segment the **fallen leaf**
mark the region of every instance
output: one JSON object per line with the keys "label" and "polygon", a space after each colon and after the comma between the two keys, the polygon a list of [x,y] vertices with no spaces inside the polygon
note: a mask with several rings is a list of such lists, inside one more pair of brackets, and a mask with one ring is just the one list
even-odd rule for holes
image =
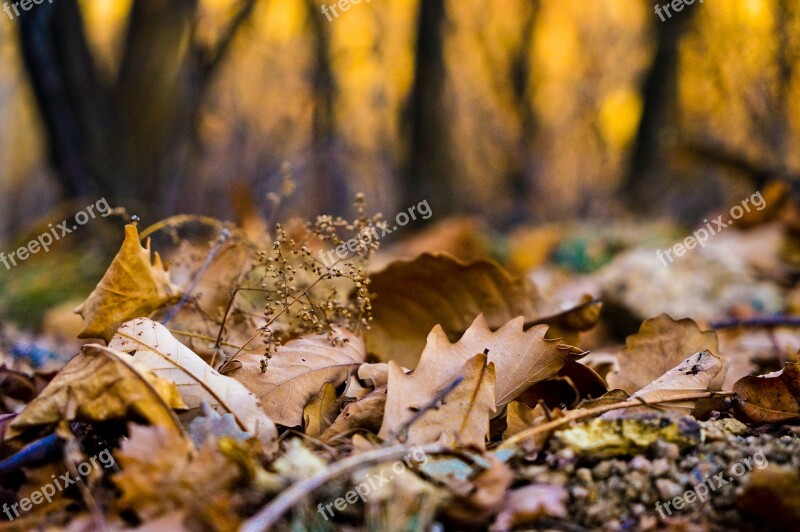
{"label": "fallen leaf", "polygon": [[736,505],[743,514],[760,522],[765,523],[773,527],[788,530],[797,530],[800,525],[800,499],[797,495],[797,487],[800,483],[800,473],[795,469],[773,465],[766,465],[762,470],[760,466],[752,471],[743,490],[736,498]]}
{"label": "fallen leaf", "polygon": [[277,430],[273,422],[264,412],[256,396],[237,380],[220,374],[189,349],[173,337],[164,326],[147,318],[138,318],[122,325],[109,343],[109,347],[130,355],[137,362],[147,367],[157,375],[178,384],[183,400],[189,408],[199,408],[202,402],[206,402],[219,414],[232,414],[240,428],[255,436],[273,453],[277,448]]}
{"label": "fallen leaf", "polygon": [[338,435],[354,431],[356,429],[361,429],[376,433],[380,430],[383,419],[387,393],[387,385],[375,389],[359,401],[347,404],[331,425],[325,431],[319,438],[326,443]]}
{"label": "fallen leaf", "polygon": [[[708,350],[694,354],[646,386],[632,394],[630,399],[638,399],[647,403],[654,403],[692,393],[709,391],[715,379],[722,369],[722,361]],[[658,407],[660,412],[677,412],[689,415],[698,403],[697,399],[692,401],[672,402]],[[605,419],[613,419],[623,417],[634,417],[643,413],[652,412],[651,408],[643,406],[608,412],[601,417]]]}
{"label": "fallen leaf", "polygon": [[121,471],[111,478],[122,494],[117,503],[121,508],[134,511],[141,519],[149,520],[176,510],[186,510],[187,516],[199,521],[214,530],[236,530],[240,519],[234,507],[230,490],[239,477],[239,469],[212,446],[207,444],[198,449],[187,438],[159,427],[147,427],[131,424],[129,428],[129,438],[122,440],[120,449],[114,454]]}
{"label": "fallen leaf", "polygon": [[719,353],[717,337],[714,331],[702,331],[692,319],[675,320],[665,313],[660,316],[646,320],[642,324],[638,333],[630,336],[626,340],[626,346],[618,355],[619,371],[615,373],[610,373],[607,378],[609,387],[621,389],[631,394],[639,390],[677,366],[685,359],[694,353],[705,351],[709,351],[715,354]]}
{"label": "fallen leaf", "polygon": [[303,414],[303,427],[304,433],[312,437],[317,438],[333,423],[336,418],[339,411],[335,387],[330,382],[325,382],[316,397],[309,402],[304,409]]}
{"label": "fallen leaf", "polygon": [[101,338],[108,341],[123,322],[137,317],[146,316],[170,302],[177,302],[181,295],[181,288],[171,283],[169,274],[163,265],[157,251],[151,263],[151,256],[149,240],[145,247],[141,246],[137,228],[133,223],[125,226],[125,238],[119,251],[95,289],[83,304],[76,308],[76,312],[81,315],[85,322],[83,330],[79,333],[79,338]]}
{"label": "fallen leaf", "polygon": [[755,423],[778,423],[800,418],[800,365],[796,362],[787,362],[783,370],[762,376],[747,376],[734,383],[733,390],[742,403],[737,406],[736,411],[744,420]]}
{"label": "fallen leaf", "polygon": [[[494,362],[497,376],[495,394],[498,409],[514,399],[532,384],[555,375],[567,362],[584,355],[579,349],[561,344],[556,340],[545,340],[547,325],[536,325],[526,331],[522,331],[523,317],[511,320],[495,332],[491,330],[481,314],[475,320],[461,339],[452,345],[441,327],[435,326],[428,336],[428,342],[416,369],[402,380],[403,370],[395,361],[389,362],[389,378],[391,384],[392,374],[398,378],[397,382],[408,382],[403,387],[394,389],[390,385],[381,437],[388,435],[388,426],[399,427],[411,414],[409,406],[420,407],[434,396],[434,392],[453,381],[466,361],[477,353],[487,353],[489,362]],[[412,396],[413,402],[408,404]]]}
{"label": "fallen leaf", "polygon": [[240,429],[232,413],[227,413],[222,416],[204,401],[201,405],[201,414],[193,419],[187,427],[187,433],[196,446],[202,446],[205,442],[209,438],[215,441],[224,436],[231,437],[238,441],[244,441],[253,436],[249,433]]}
{"label": "fallen leaf", "polygon": [[125,354],[102,346],[89,344],[62,369],[41,393],[12,421],[7,430],[8,437],[13,437],[28,429],[45,425],[53,425],[62,421],[73,421],[98,422],[113,419],[124,419],[132,415],[146,420],[151,423],[182,433],[182,428],[171,408],[186,408],[174,383],[157,375]]}
{"label": "fallen leaf", "polygon": [[567,511],[566,504],[569,497],[566,489],[560,485],[533,484],[511,491],[502,510],[498,515],[490,528],[490,532],[505,532],[513,530],[516,526],[531,523],[542,517],[561,518],[567,517]]}
{"label": "fallen leaf", "polygon": [[243,353],[235,359],[240,365],[226,374],[240,382],[257,395],[269,417],[279,424],[289,427],[302,425],[304,408],[319,392],[326,381],[336,387],[347,379],[348,375],[364,362],[365,356],[364,344],[358,336],[346,330],[338,330],[337,336],[348,340],[342,347],[334,347],[326,335],[317,335],[298,338],[280,346],[267,362],[266,372],[262,372],[261,365],[266,357],[257,353]]}
{"label": "fallen leaf", "polygon": [[445,510],[446,516],[463,525],[479,523],[498,512],[502,506],[505,499],[506,493],[514,478],[514,474],[508,466],[490,454],[483,456],[489,462],[489,466],[480,472],[471,479],[472,489],[468,496],[458,496],[453,498],[450,504]]}
{"label": "fallen leaf", "polygon": [[434,442],[442,438],[449,445],[484,449],[489,429],[489,418],[495,411],[495,365],[488,362],[486,354],[479,354],[467,360],[457,374],[463,376],[463,380],[449,392],[438,408],[431,408],[407,428],[406,435],[398,432],[416,412],[430,403],[442,389],[450,385],[451,381],[445,381],[442,385],[431,388],[425,378],[419,378],[423,373],[405,374],[401,368],[392,361],[389,365],[389,379],[386,409],[379,436],[384,439],[399,437],[402,442],[417,445]]}
{"label": "fallen leaf", "polygon": [[497,264],[487,261],[478,261],[467,264],[446,254],[433,255],[425,253],[410,261],[397,261],[371,277],[370,291],[373,295],[373,320],[367,336],[367,349],[384,361],[392,360],[407,367],[416,366],[429,333],[434,326],[440,326],[445,333],[456,336],[467,329],[476,316],[483,313],[491,327],[498,327],[519,315],[531,320],[542,315],[542,299],[533,284],[526,277],[514,278]]}

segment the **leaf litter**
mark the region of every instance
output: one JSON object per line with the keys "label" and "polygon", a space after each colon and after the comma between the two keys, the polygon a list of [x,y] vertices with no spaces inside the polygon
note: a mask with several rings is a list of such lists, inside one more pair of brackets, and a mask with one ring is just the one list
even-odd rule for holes
{"label": "leaf litter", "polygon": [[[655,303],[634,301],[643,251],[632,248],[594,274],[578,271],[543,276],[553,262],[518,244],[505,263],[537,265],[535,270],[516,275],[471,247],[462,259],[435,249],[461,250],[449,240],[480,226],[462,221],[459,231],[433,229],[385,254],[379,272],[369,266],[377,247],[368,233],[381,216],[369,216],[359,195],[354,221],[329,216],[277,225],[267,238],[215,222],[205,243],[184,235],[154,254],[148,239],[166,230],[177,236],[192,217],[168,219],[145,231],[145,246],[135,223],[125,227],[120,250],[96,288],[77,310],[83,319],[84,348],[54,373],[0,351],[0,500],[8,510],[0,530],[22,530],[45,525],[51,529],[289,530],[586,529],[723,529],[727,527],[800,526],[796,488],[800,459],[800,376],[796,324],[774,315],[765,321],[749,310],[706,300],[699,315],[641,315]],[[50,504],[36,504],[48,481],[105,448],[115,457],[114,467],[82,475]],[[721,474],[728,479],[703,502],[678,509],[675,500]],[[327,265],[317,254],[346,242],[358,244],[350,257]],[[742,254],[744,261],[759,261],[759,271],[788,272],[790,264],[765,264],[765,255]],[[724,267],[744,278],[758,273],[728,261]],[[715,271],[699,264],[692,274],[713,283]],[[730,254],[737,244],[733,231],[722,244]],[[760,456],[764,459],[740,474],[738,468]],[[531,278],[555,281],[537,288]],[[536,237],[516,234],[519,243]]]}

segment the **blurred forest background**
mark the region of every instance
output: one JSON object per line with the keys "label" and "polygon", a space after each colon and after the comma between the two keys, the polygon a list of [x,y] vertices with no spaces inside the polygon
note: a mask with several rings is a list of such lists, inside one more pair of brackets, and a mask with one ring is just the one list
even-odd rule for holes
{"label": "blurred forest background", "polygon": [[800,46],[800,5],[789,0],[709,0],[697,2],[661,23],[652,0],[366,0],[328,21],[318,0],[58,0],[37,6],[13,20],[0,16],[0,236],[5,241],[66,198],[82,196],[93,202],[100,197],[153,217],[182,211],[234,218],[237,202],[247,195],[267,212],[267,193],[279,190],[284,175],[290,172],[299,187],[288,203],[288,211],[306,216],[346,212],[356,191],[365,193],[369,208],[391,215],[426,198],[437,216],[463,213],[480,216],[502,230],[520,223],[578,218],[601,219],[623,214],[678,217],[688,224],[713,207],[734,205],[772,178],[794,183],[800,169],[797,59]]}

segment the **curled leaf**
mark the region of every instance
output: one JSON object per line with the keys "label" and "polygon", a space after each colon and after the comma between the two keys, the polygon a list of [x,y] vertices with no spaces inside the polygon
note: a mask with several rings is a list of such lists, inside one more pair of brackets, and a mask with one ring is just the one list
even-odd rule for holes
{"label": "curled leaf", "polygon": [[170,302],[177,302],[181,295],[181,288],[171,283],[169,275],[156,251],[151,263],[150,242],[143,247],[140,242],[137,227],[129,223],[125,228],[125,238],[119,251],[95,289],[83,304],[74,310],[84,319],[84,327],[79,334],[79,338],[100,338],[109,341],[121,323],[133,318],[146,316]]}

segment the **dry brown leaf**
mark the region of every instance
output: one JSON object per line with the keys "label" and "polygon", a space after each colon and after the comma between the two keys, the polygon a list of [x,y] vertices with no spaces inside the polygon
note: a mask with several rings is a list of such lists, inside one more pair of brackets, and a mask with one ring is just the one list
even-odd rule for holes
{"label": "dry brown leaf", "polygon": [[473,485],[470,495],[455,497],[445,511],[447,516],[462,524],[471,524],[480,523],[498,511],[502,506],[506,496],[506,492],[514,479],[514,475],[510,468],[491,454],[487,454],[483,457],[489,462],[489,467],[480,472],[470,481]]}
{"label": "dry brown leaf", "polygon": [[[567,361],[579,358],[584,354],[579,349],[562,344],[556,340],[545,339],[547,325],[537,325],[524,332],[522,316],[511,320],[495,332],[491,331],[483,316],[479,315],[462,337],[455,343],[451,344],[441,327],[436,326],[430,333],[418,366],[411,374],[428,392],[452,381],[465,361],[478,353],[487,352],[489,362],[493,362],[497,368],[496,398],[498,407],[505,405],[534,383],[551,377],[558,373]],[[390,386],[388,408],[393,408],[392,390]],[[402,401],[408,399],[397,396],[396,400]]]}
{"label": "dry brown leaf", "polygon": [[485,354],[478,354],[466,361],[456,374],[463,376],[463,380],[449,392],[438,408],[431,408],[407,428],[407,434],[399,434],[405,424],[417,411],[430,403],[440,391],[451,384],[452,378],[437,386],[430,387],[429,381],[422,377],[425,372],[405,374],[401,368],[393,362],[389,363],[389,379],[387,401],[384,417],[379,436],[384,439],[393,439],[397,436],[401,441],[417,445],[434,442],[443,438],[448,445],[479,448],[483,450],[489,430],[489,418],[495,411],[495,368]]}
{"label": "dry brown leaf", "polygon": [[183,433],[180,425],[171,408],[186,408],[174,383],[158,376],[125,354],[97,345],[89,344],[63,368],[41,393],[12,421],[7,430],[8,437],[13,437],[30,428],[74,420],[97,422],[112,419],[125,419],[132,415],[146,420],[152,424],[165,427],[178,433]]}
{"label": "dry brown leaf", "polygon": [[[657,379],[633,394],[630,399],[638,399],[648,403],[653,403],[696,392],[709,391],[714,380],[722,369],[722,361],[709,351],[702,351],[692,355]],[[689,415],[698,401],[686,401],[684,402],[675,402],[659,406],[659,411],[678,412]],[[609,412],[602,416],[606,419],[613,419],[623,417],[634,417],[644,412],[652,413],[652,409],[644,406]]]}
{"label": "dry brown leaf", "polygon": [[490,528],[490,532],[504,532],[512,530],[517,526],[532,522],[542,517],[563,518],[567,516],[566,504],[569,497],[566,489],[560,485],[529,485],[510,492],[503,508]]}
{"label": "dry brown leaf", "polygon": [[448,255],[433,255],[425,253],[411,261],[398,261],[371,277],[370,291],[373,295],[373,321],[367,337],[367,349],[384,361],[392,360],[407,367],[416,367],[428,334],[437,324],[448,334],[455,336],[466,330],[477,315],[484,314],[492,327],[498,327],[520,315],[530,320],[541,315],[542,300],[535,287],[527,278],[515,278],[496,264],[487,260],[466,264]]}
{"label": "dry brown leaf", "polygon": [[346,330],[339,330],[336,335],[347,340],[344,346],[334,348],[326,335],[317,335],[299,338],[279,347],[269,360],[266,372],[262,372],[261,366],[264,356],[257,353],[244,353],[237,357],[235,368],[225,373],[243,384],[258,396],[265,411],[276,423],[289,427],[300,426],[303,420],[303,409],[319,392],[325,382],[329,382],[335,387],[343,383],[351,372],[364,362],[365,357],[364,344],[358,336]]}
{"label": "dry brown leaf", "polygon": [[[610,373],[607,378],[609,387],[621,389],[632,395],[677,366],[688,357],[696,352],[709,351],[715,354],[719,353],[717,337],[714,331],[702,331],[692,319],[675,320],[666,314],[646,320],[642,324],[638,333],[630,336],[626,340],[626,346],[618,355],[619,369],[618,373]],[[713,389],[721,389],[715,385]]]}
{"label": "dry brown leaf", "polygon": [[800,499],[797,495],[797,490],[800,483],[800,472],[792,468],[766,464],[762,470],[761,464],[750,474],[743,492],[736,497],[736,505],[743,514],[760,522],[770,525],[773,529],[796,530],[800,527]]}
{"label": "dry brown leaf", "polygon": [[378,432],[383,421],[387,392],[387,385],[375,389],[358,402],[347,404],[330,427],[319,438],[326,443],[338,435],[358,429],[363,429],[374,433]]}
{"label": "dry brown leaf", "polygon": [[737,406],[737,411],[744,420],[756,423],[778,423],[800,418],[800,365],[795,362],[787,362],[783,370],[762,376],[745,376],[734,384],[733,390],[742,403]]}
{"label": "dry brown leaf", "polygon": [[133,223],[125,226],[125,238],[120,249],[97,286],[84,303],[74,310],[84,318],[85,325],[78,337],[83,338],[102,338],[108,341],[123,322],[137,317],[146,316],[170,302],[177,302],[181,295],[181,288],[171,283],[169,274],[162,264],[159,254],[155,252],[151,263],[150,242],[143,248],[140,242],[137,228]]}
{"label": "dry brown leaf", "polygon": [[182,397],[188,408],[199,408],[204,401],[220,414],[232,414],[239,428],[255,436],[272,452],[277,450],[277,430],[274,423],[264,412],[255,394],[235,379],[220,374],[189,349],[173,337],[164,326],[147,318],[138,318],[122,325],[109,343],[109,347],[131,355],[135,361],[148,368],[159,377],[172,381],[179,387]]}
{"label": "dry brown leaf", "polygon": [[113,482],[118,486],[122,493],[118,503],[121,508],[132,510],[142,519],[149,520],[176,510],[186,510],[188,515],[214,530],[237,530],[239,518],[232,503],[230,491],[240,474],[239,469],[209,443],[198,450],[189,439],[167,431],[160,427],[147,427],[131,424],[129,437],[122,441],[120,450],[115,453],[121,471],[112,477]]}
{"label": "dry brown leaf", "polygon": [[303,414],[303,429],[306,434],[312,437],[318,438],[335,420],[339,411],[335,387],[331,383],[325,382],[316,397],[309,402],[304,409]]}

